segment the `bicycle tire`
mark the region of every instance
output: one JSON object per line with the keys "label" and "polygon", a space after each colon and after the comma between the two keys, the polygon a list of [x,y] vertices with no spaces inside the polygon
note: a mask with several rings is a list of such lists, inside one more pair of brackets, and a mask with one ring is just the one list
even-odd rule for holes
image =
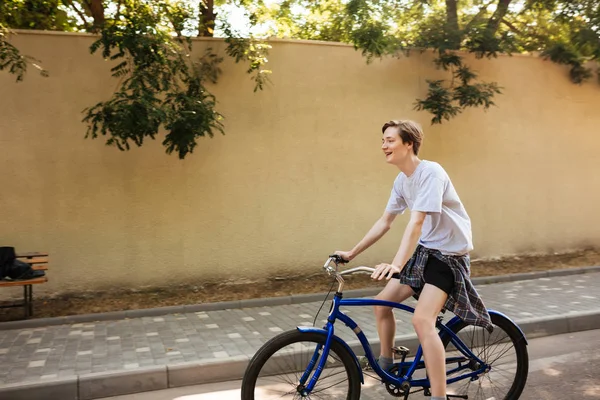
{"label": "bicycle tire", "polygon": [[[497,314],[491,314],[491,320],[494,326],[495,333],[499,328],[505,333],[512,343],[514,347],[516,356],[516,362],[515,377],[510,388],[503,399],[496,400],[517,400],[522,393],[526,384],[528,375],[529,361],[527,346],[526,342],[517,326],[507,318]],[[471,325],[467,325],[464,321],[460,321],[452,327],[452,331],[457,334],[467,327],[471,327],[475,329],[481,329],[482,333],[486,332],[485,329],[479,327],[475,328]],[[445,335],[442,340],[445,350],[450,343],[450,337]],[[463,343],[473,351],[473,343],[470,344],[462,337]],[[480,383],[483,376],[488,373],[480,374]],[[487,363],[491,360],[481,359]],[[494,370],[493,364],[490,372]],[[488,356],[494,353],[488,352]],[[486,355],[484,350],[482,355]],[[474,339],[475,334],[471,335]],[[503,355],[497,357],[503,357]]]}
{"label": "bicycle tire", "polygon": [[[262,370],[265,365],[278,351],[287,346],[303,342],[309,342],[324,345],[326,340],[326,335],[318,332],[301,332],[297,330],[285,332],[271,339],[261,347],[251,360],[246,370],[242,381],[241,394],[241,400],[261,400],[255,397],[256,384]],[[333,339],[331,344],[330,355],[333,353],[339,358],[345,370],[348,383],[348,392],[346,396],[336,397],[340,399],[345,398],[348,400],[359,400],[361,388],[361,379],[357,365],[353,357],[345,347]],[[289,382],[293,390],[291,394],[296,398],[299,394],[294,386],[294,382]],[[315,388],[319,387],[319,380]],[[307,399],[311,399],[310,395]]]}

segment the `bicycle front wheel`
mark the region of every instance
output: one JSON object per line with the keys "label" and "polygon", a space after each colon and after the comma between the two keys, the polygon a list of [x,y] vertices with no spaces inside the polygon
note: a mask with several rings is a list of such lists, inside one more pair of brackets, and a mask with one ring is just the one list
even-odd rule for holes
{"label": "bicycle front wheel", "polygon": [[[524,339],[516,326],[509,319],[492,313],[491,318],[494,329],[491,334],[483,328],[466,324],[462,321],[455,325],[452,329],[472,352],[490,367],[489,371],[482,373],[474,380],[467,378],[448,385],[447,393],[451,395],[467,396],[471,400],[515,400],[519,398],[526,384],[529,363],[527,347]],[[443,340],[444,347],[446,347],[447,357],[460,355],[447,336]],[[469,368],[448,375],[448,378],[459,376],[480,368],[472,359],[468,364]],[[448,364],[447,368],[450,372],[458,364]]]}
{"label": "bicycle front wheel", "polygon": [[[353,357],[346,348],[336,341],[332,341],[327,362],[312,392],[307,396],[303,397],[300,392],[306,386],[316,370],[316,366],[309,368],[310,362],[320,359],[326,339],[326,335],[314,332],[302,332],[296,330],[283,333],[267,342],[255,355],[249,363],[242,382],[241,400],[301,399],[337,399],[358,400],[360,396],[361,385],[359,371]],[[307,368],[309,372],[308,380],[301,382],[303,375],[306,379]]]}

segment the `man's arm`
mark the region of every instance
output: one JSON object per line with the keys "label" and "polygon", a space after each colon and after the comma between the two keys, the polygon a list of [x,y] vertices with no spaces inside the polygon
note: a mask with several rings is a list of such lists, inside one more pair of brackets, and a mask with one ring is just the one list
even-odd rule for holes
{"label": "man's arm", "polygon": [[418,211],[413,211],[409,222],[406,228],[398,251],[392,262],[392,265],[396,266],[401,270],[411,257],[416,247],[422,231],[423,223],[425,219],[426,213]]}
{"label": "man's arm", "polygon": [[345,252],[340,251],[334,252],[346,259],[351,260],[375,243],[389,230],[396,216],[396,214],[385,212],[384,213],[381,218],[379,218],[363,238],[351,251]]}
{"label": "man's arm", "polygon": [[418,211],[412,211],[409,223],[407,225],[398,251],[391,264],[381,264],[377,266],[371,277],[380,280],[384,278],[390,279],[393,273],[399,273],[412,255],[420,237],[423,223],[425,219],[426,213]]}

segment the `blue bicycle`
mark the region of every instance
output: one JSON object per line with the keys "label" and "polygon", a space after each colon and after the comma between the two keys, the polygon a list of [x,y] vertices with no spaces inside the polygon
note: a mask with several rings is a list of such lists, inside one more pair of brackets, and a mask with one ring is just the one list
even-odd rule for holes
{"label": "blue bicycle", "polygon": [[[356,272],[373,272],[372,268],[358,267],[338,272],[338,265],[345,263],[340,257],[334,255],[329,257],[324,266],[325,271],[338,282],[338,289],[334,296],[325,328],[309,327],[298,327],[294,330],[282,333],[265,343],[254,356],[248,366],[242,382],[241,400],[262,400],[286,398],[297,399],[331,399],[366,400],[383,398],[382,393],[407,399],[410,394],[421,392],[425,395],[430,395],[430,386],[425,369],[420,345],[412,360],[407,360],[409,349],[402,347],[395,348],[394,352],[399,358],[391,369],[384,371],[378,365],[365,335],[354,321],[341,311],[339,307],[374,306],[386,306],[413,313],[415,309],[402,304],[372,299],[343,299],[344,276]],[[496,400],[514,400],[519,398],[526,383],[528,372],[528,360],[527,341],[521,329],[504,314],[488,309],[494,328],[491,333],[483,328],[467,325],[456,316],[445,323],[439,317],[436,326],[446,350],[448,398]],[[361,344],[370,368],[363,368],[352,348],[334,333],[334,325],[337,320],[341,321],[355,333]],[[369,382],[365,379],[365,375],[371,378]]]}

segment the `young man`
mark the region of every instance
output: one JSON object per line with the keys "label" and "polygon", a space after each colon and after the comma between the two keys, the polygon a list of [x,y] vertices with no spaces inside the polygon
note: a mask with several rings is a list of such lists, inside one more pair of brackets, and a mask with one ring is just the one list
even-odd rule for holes
{"label": "young man", "polygon": [[[491,319],[470,280],[470,263],[469,252],[473,248],[470,220],[445,170],[437,163],[418,159],[418,154],[423,138],[422,128],[414,121],[391,121],[383,125],[382,149],[387,162],[399,168],[400,172],[395,180],[385,212],[358,244],[351,251],[336,251],[339,256],[350,261],[377,241],[389,230],[396,215],[401,214],[408,208],[411,214],[398,251],[392,262],[377,265],[372,278],[379,281],[386,277],[389,282],[376,298],[400,303],[413,295],[418,294],[418,301],[412,321],[423,350],[426,368],[431,384],[432,400],[446,399],[445,350],[435,328],[436,319],[442,309],[449,309],[468,323],[491,329]],[[381,346],[381,354],[378,361],[383,370],[391,367],[396,323],[392,309],[388,307],[374,307]],[[400,274],[398,279],[390,279],[395,272]]]}

